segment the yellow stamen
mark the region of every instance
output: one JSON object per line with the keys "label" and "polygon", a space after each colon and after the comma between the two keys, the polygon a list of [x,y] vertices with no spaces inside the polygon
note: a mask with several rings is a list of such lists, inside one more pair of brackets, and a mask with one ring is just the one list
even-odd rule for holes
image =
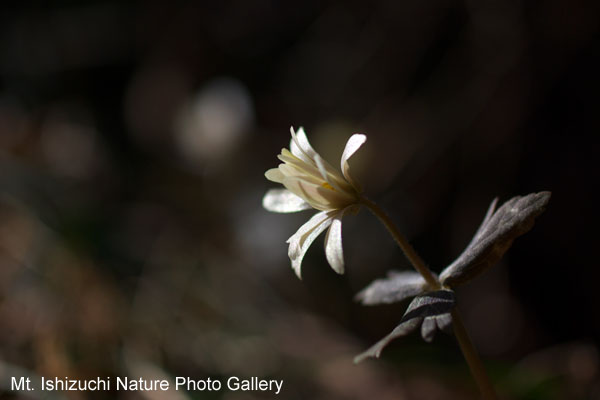
{"label": "yellow stamen", "polygon": [[330,183],[324,182],[320,185],[323,187],[327,189],[329,189],[335,191],[335,190],[336,189],[329,184]]}

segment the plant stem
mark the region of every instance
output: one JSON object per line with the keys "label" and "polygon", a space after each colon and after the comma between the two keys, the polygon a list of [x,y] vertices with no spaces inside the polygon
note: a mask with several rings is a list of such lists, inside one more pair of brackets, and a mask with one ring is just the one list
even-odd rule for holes
{"label": "plant stem", "polygon": [[[451,312],[454,332],[462,352],[482,395],[484,400],[497,400],[497,397],[480,359],[472,343],[464,326],[457,307]],[[400,232],[387,214],[378,206],[373,202],[362,196],[361,201],[384,225],[415,269],[421,274],[432,290],[438,290],[442,288],[441,284],[407,240]]]}
{"label": "plant stem", "polygon": [[378,206],[373,202],[362,196],[361,201],[384,225],[415,269],[422,275],[425,280],[433,290],[441,289],[441,286],[438,280],[429,269],[421,258],[407,240],[400,232],[387,214]]}
{"label": "plant stem", "polygon": [[485,400],[496,400],[497,397],[487,374],[476,350],[473,345],[465,328],[457,308],[454,308],[451,313],[452,317],[453,330],[465,358],[472,374],[479,387],[481,394]]}

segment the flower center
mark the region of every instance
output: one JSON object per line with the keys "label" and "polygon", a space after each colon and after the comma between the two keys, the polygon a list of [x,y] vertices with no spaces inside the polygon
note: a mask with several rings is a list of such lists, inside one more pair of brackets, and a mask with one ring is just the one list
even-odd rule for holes
{"label": "flower center", "polygon": [[323,187],[327,189],[329,189],[335,191],[335,190],[336,189],[329,184],[330,183],[324,182],[320,185]]}

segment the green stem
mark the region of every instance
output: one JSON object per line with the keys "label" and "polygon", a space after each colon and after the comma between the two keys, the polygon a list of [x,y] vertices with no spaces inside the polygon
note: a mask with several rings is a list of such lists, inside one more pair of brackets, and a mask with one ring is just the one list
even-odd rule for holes
{"label": "green stem", "polygon": [[[453,326],[454,332],[462,352],[482,395],[484,400],[497,400],[497,397],[480,359],[472,343],[464,326],[457,308],[452,311]],[[404,236],[400,232],[387,214],[378,206],[373,202],[362,196],[361,201],[384,225],[415,269],[421,274],[432,290],[440,290],[442,286],[437,278],[426,265],[422,259]]]}

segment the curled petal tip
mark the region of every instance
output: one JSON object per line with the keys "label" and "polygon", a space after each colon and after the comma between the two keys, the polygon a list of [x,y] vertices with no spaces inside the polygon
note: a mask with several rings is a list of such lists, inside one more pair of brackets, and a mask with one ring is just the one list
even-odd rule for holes
{"label": "curled petal tip", "polygon": [[293,267],[295,275],[296,275],[299,280],[302,280],[302,276],[300,267],[298,265],[298,268],[295,268]]}
{"label": "curled petal tip", "polygon": [[342,155],[340,165],[344,178],[352,184],[356,188],[360,189],[358,183],[354,181],[350,175],[349,170],[349,166],[348,162],[349,158],[353,156],[356,151],[366,142],[366,135],[362,134],[353,134],[349,139],[346,144],[345,148]]}

